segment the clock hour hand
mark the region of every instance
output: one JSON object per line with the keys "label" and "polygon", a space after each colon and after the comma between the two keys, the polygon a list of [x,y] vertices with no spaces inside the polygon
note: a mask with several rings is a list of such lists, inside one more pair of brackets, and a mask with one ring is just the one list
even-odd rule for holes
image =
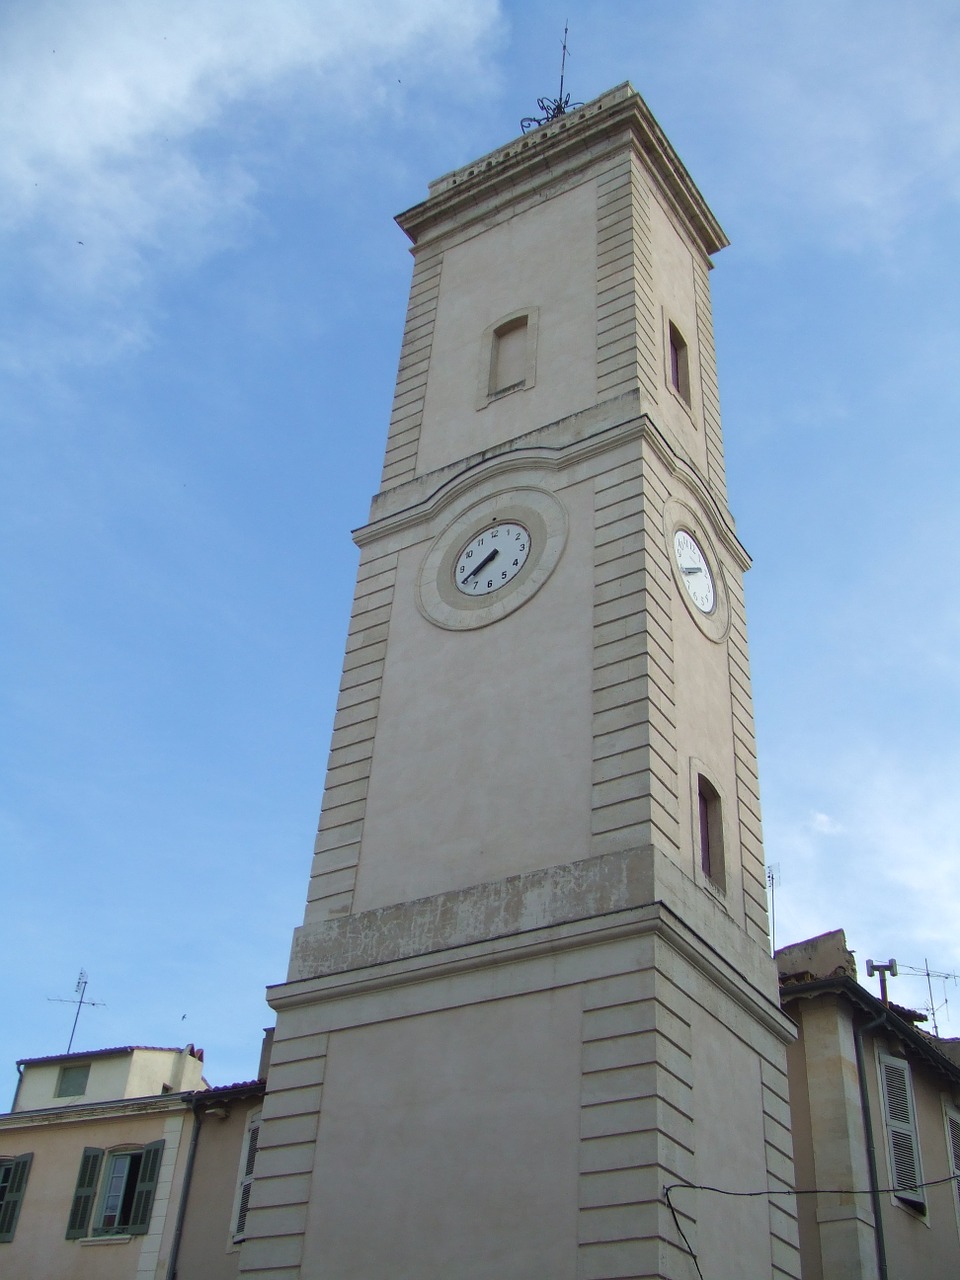
{"label": "clock hour hand", "polygon": [[499,554],[499,548],[494,548],[482,561],[461,580],[461,585],[466,583],[473,577],[477,575],[484,568]]}
{"label": "clock hour hand", "polygon": [[686,576],[702,572],[702,566],[682,566],[682,573]]}

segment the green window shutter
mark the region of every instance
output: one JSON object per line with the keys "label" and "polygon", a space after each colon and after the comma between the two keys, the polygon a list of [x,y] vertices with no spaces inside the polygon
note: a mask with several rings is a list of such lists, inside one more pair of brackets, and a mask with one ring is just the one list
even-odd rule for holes
{"label": "green window shutter", "polygon": [[66,1239],[74,1239],[84,1237],[88,1232],[95,1194],[104,1153],[102,1149],[88,1148],[84,1149],[67,1227]]}
{"label": "green window shutter", "polygon": [[10,1176],[0,1208],[0,1242],[12,1242],[32,1160],[32,1154],[25,1154],[12,1159]]}
{"label": "green window shutter", "polygon": [[164,1146],[164,1141],[160,1140],[144,1147],[128,1228],[129,1234],[147,1234],[157,1185]]}
{"label": "green window shutter", "polygon": [[910,1077],[909,1065],[905,1060],[881,1054],[880,1061],[885,1118],[889,1142],[894,1191],[897,1196],[919,1210],[925,1211],[925,1197],[921,1185],[922,1180],[919,1147]]}

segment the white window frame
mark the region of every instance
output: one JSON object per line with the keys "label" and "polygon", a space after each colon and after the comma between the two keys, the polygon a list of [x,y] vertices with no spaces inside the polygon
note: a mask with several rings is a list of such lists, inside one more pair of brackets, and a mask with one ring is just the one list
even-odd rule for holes
{"label": "white window frame", "polygon": [[[116,1202],[111,1214],[114,1219],[119,1219],[124,1201],[128,1194],[128,1185],[133,1177],[134,1185],[143,1160],[143,1148],[131,1147],[106,1151],[99,1180],[98,1195],[91,1226],[91,1235],[127,1234],[126,1225],[118,1225],[116,1221],[108,1227],[105,1223],[111,1196],[115,1196]],[[140,1156],[135,1175],[132,1166],[133,1157]],[[119,1188],[115,1191],[111,1191],[111,1183],[119,1177]],[[122,1166],[122,1175],[118,1172]]]}
{"label": "white window frame", "polygon": [[878,1050],[877,1056],[881,1099],[886,1133],[891,1188],[896,1202],[924,1216],[927,1211],[916,1108],[910,1065],[906,1059]]}
{"label": "white window frame", "polygon": [[[154,1209],[166,1141],[161,1139],[143,1145],[124,1144],[106,1150],[92,1147],[84,1148],[68,1218],[66,1238],[72,1240],[115,1239],[147,1234]],[[133,1177],[132,1198],[127,1223],[107,1227],[103,1225],[109,1192],[109,1185],[118,1160],[135,1155],[141,1156],[134,1173],[129,1160],[121,1187],[119,1209],[126,1197],[129,1182]]]}

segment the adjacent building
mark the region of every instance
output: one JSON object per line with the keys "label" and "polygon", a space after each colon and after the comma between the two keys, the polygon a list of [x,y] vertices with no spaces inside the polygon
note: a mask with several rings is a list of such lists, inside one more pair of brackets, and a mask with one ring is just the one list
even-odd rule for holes
{"label": "adjacent building", "polygon": [[876,998],[857,983],[856,965],[841,930],[777,951],[783,1007],[799,1027],[799,1037],[788,1053],[793,1138],[797,1184],[803,1280],[919,1280],[960,1275],[960,1070],[956,1041],[941,1041],[920,1029],[921,1015]]}
{"label": "adjacent building", "polygon": [[202,1076],[202,1054],[189,1045],[182,1049],[135,1046],[23,1060],[17,1064],[20,1076],[12,1111],[0,1116],[0,1274],[7,1280],[231,1280],[237,1275],[263,1086],[262,1080],[210,1089]]}

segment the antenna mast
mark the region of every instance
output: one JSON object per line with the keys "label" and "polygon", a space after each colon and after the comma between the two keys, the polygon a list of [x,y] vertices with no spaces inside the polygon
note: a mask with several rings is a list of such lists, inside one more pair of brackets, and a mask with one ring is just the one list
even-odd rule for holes
{"label": "antenna mast", "polygon": [[558,101],[563,103],[564,95],[564,85],[565,63],[568,50],[567,48],[568,20],[565,20],[565,25],[562,43],[562,53],[560,79],[560,85]]}
{"label": "antenna mast", "polygon": [[525,133],[529,130],[550,122],[564,115],[569,110],[583,106],[582,102],[570,103],[570,94],[564,95],[565,62],[569,52],[567,44],[568,20],[565,25],[562,43],[562,50],[559,97],[553,100],[543,97],[537,99],[537,105],[542,114],[538,117],[526,117],[521,120],[521,130]]}
{"label": "antenna mast", "polygon": [[47,998],[54,1002],[76,1004],[77,1008],[66,1052],[70,1054],[81,1010],[84,1005],[92,1007],[105,1007],[102,1002],[88,1001],[84,999],[88,981],[88,976],[85,970],[81,968],[75,989],[78,999]]}
{"label": "antenna mast", "polygon": [[[946,991],[946,982],[951,979],[955,984],[960,976],[956,973],[935,971],[930,969],[928,960],[925,958],[923,968],[906,965],[901,966],[902,971],[912,975],[925,977],[927,987],[929,1003],[924,1009],[930,1013],[934,1035],[939,1037],[940,1033],[937,1018],[937,1013],[949,1007]],[[943,998],[941,1004],[936,1003],[931,979],[938,979],[942,982]]]}
{"label": "antenna mast", "polygon": [[771,952],[775,954],[776,948],[776,888],[780,878],[780,868],[779,863],[770,863],[767,868],[766,875],[770,913],[770,928]]}

